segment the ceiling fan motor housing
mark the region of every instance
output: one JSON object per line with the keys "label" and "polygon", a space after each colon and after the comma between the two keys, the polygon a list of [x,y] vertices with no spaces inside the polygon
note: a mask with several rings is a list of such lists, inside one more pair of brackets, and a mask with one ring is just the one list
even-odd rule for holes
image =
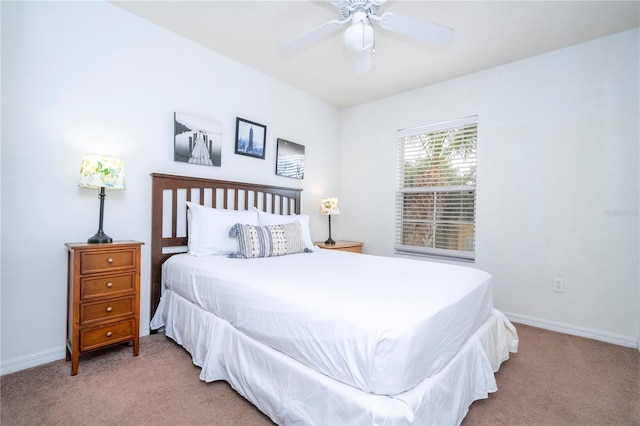
{"label": "ceiling fan motor housing", "polygon": [[380,12],[380,1],[362,0],[346,0],[339,3],[340,12],[343,19],[349,18],[357,11],[363,11],[367,14],[378,16]]}

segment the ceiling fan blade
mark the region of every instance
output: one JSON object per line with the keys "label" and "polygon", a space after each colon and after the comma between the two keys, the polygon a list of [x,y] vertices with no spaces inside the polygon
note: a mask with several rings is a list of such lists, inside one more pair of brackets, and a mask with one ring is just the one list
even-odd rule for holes
{"label": "ceiling fan blade", "polygon": [[346,21],[333,20],[310,30],[279,46],[279,50],[284,54],[292,53],[321,38],[324,36],[340,29]]}
{"label": "ceiling fan blade", "polygon": [[372,49],[368,47],[367,49],[355,52],[355,65],[357,74],[363,74],[369,72],[371,68],[371,63]]}
{"label": "ceiling fan blade", "polygon": [[439,45],[446,45],[450,43],[453,37],[454,30],[448,27],[420,20],[406,16],[392,13],[386,13],[379,18],[380,26],[385,29],[394,32],[429,43]]}

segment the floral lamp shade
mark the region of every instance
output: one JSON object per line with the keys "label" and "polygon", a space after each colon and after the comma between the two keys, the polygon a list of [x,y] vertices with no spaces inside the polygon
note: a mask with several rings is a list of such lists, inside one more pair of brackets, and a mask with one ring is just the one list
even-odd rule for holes
{"label": "floral lamp shade", "polygon": [[339,203],[338,198],[332,197],[326,197],[321,199],[321,207],[320,211],[321,215],[336,215],[340,213],[339,207]]}
{"label": "floral lamp shade", "polygon": [[80,173],[80,179],[79,186],[92,188],[125,189],[125,177],[123,160],[119,158],[102,155],[88,154],[83,157]]}

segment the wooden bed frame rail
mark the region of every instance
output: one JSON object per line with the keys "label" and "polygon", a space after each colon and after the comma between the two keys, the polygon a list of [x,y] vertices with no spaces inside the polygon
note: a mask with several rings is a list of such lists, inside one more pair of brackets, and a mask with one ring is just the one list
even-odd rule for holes
{"label": "wooden bed frame rail", "polygon": [[237,210],[256,208],[262,211],[275,214],[300,214],[301,189],[192,177],[156,173],[152,173],[152,226],[151,249],[151,319],[159,305],[162,289],[162,264],[174,254],[186,252],[188,242],[187,233],[186,200],[210,207]]}

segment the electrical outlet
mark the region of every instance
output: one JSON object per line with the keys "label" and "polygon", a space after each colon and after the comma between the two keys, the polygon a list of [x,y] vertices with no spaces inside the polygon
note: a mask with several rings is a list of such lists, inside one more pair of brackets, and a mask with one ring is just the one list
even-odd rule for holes
{"label": "electrical outlet", "polygon": [[564,292],[564,279],[562,278],[553,278],[553,291],[556,292],[560,292],[560,293]]}

